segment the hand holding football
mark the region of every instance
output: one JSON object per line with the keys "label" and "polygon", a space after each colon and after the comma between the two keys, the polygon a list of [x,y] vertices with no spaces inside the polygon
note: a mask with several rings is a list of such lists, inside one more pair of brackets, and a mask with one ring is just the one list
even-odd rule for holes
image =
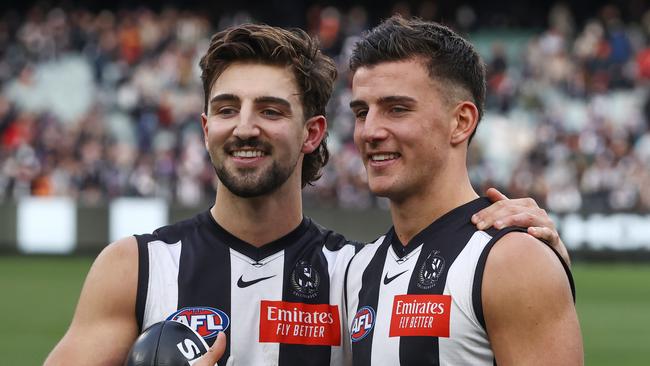
{"label": "hand holding football", "polygon": [[194,364],[192,362],[208,352],[208,346],[202,337],[193,330],[182,323],[167,320],[154,324],[145,330],[135,341],[128,355],[125,366],[184,366]]}

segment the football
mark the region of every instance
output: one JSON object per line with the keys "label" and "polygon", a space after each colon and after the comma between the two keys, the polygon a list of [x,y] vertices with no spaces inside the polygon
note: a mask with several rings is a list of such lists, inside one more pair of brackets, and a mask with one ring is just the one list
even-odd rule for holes
{"label": "football", "polygon": [[207,352],[209,347],[202,337],[192,329],[185,325],[175,321],[167,320],[153,324],[142,333],[135,341],[126,359],[125,366],[180,366],[191,365],[194,361]]}

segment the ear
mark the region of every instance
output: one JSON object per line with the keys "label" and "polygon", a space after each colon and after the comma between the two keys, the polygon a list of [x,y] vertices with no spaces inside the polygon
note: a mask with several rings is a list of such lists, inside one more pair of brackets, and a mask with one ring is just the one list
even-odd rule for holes
{"label": "ear", "polygon": [[457,145],[466,141],[467,141],[477,126],[479,113],[477,108],[474,103],[467,101],[462,101],[455,108],[454,114],[455,120],[455,127],[453,128],[450,141],[452,145]]}
{"label": "ear", "polygon": [[309,118],[305,124],[305,129],[306,133],[304,138],[301,151],[306,154],[308,154],[316,150],[325,136],[327,128],[327,122],[325,117],[321,115]]}
{"label": "ear", "polygon": [[208,148],[208,121],[207,117],[205,113],[202,113],[201,116],[201,120],[202,128],[204,135],[204,144],[207,150]]}

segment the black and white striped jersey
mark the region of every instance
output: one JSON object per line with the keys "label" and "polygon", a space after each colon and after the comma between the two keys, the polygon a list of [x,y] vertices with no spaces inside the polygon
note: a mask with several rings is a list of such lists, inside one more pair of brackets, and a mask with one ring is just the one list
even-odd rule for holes
{"label": "black and white striped jersey", "polygon": [[[454,209],[417,234],[405,247],[399,242],[393,229],[373,243],[367,245],[354,256],[346,273],[345,287],[347,334],[353,353],[354,366],[371,365],[494,365],[495,361],[486,333],[481,301],[482,276],[488,253],[495,242],[505,234],[517,229],[478,231],[470,220],[472,215],[491,203],[485,198],[480,198]],[[570,282],[573,287],[570,273],[565,265]]]}
{"label": "black and white striped jersey", "polygon": [[344,354],[342,336],[342,288],[345,268],[360,245],[348,241],[342,236],[321,227],[308,218],[304,218],[299,226],[289,234],[271,243],[257,248],[233,236],[215,222],[208,210],[186,221],[163,227],[150,234],[136,236],[139,250],[139,273],[136,312],[141,330],[161,320],[172,319],[189,325],[212,344],[219,331],[225,331],[228,341],[228,347],[219,364],[250,365],[342,365],[349,350]]}

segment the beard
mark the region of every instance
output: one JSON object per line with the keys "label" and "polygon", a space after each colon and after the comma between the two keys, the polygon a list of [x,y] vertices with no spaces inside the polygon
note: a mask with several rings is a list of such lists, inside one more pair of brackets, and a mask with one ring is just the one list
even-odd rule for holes
{"label": "beard", "polygon": [[[229,169],[210,153],[216,174],[220,181],[229,191],[238,196],[244,198],[250,198],[257,197],[269,194],[275,191],[287,181],[295,169],[297,164],[298,158],[294,161],[287,161],[284,163],[274,160],[269,168],[233,169]],[[236,148],[249,147],[259,149],[270,155],[272,148],[268,143],[264,143],[257,140],[239,140],[226,144],[223,149],[226,156],[229,156],[229,152]]]}

